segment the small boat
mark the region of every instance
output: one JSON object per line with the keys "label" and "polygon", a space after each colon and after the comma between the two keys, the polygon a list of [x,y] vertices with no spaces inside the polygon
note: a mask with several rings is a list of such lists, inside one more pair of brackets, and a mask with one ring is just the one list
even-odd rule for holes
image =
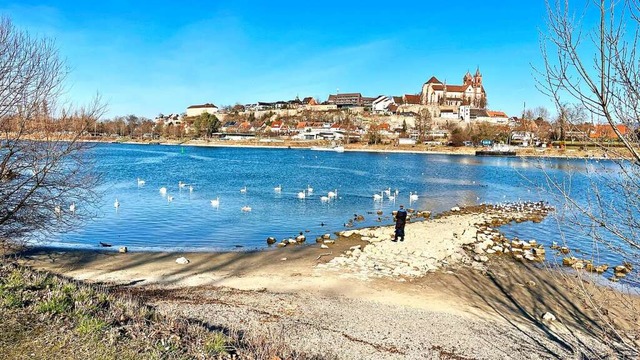
{"label": "small boat", "polygon": [[502,144],[496,144],[490,148],[486,148],[482,150],[477,150],[475,153],[476,156],[516,156],[516,151],[512,150],[510,146]]}
{"label": "small boat", "polygon": [[329,151],[340,152],[344,152],[344,146],[335,146],[325,147],[317,146],[313,146],[309,149],[311,150],[318,151]]}

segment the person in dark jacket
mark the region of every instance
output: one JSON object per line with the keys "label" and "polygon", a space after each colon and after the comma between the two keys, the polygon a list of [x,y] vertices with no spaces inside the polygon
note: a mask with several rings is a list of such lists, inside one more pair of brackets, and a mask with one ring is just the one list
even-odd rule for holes
{"label": "person in dark jacket", "polygon": [[398,238],[400,238],[400,241],[404,241],[405,233],[404,231],[406,223],[407,217],[407,213],[403,205],[400,205],[400,207],[395,216],[396,220],[395,231],[395,235],[393,241],[396,242],[398,241]]}

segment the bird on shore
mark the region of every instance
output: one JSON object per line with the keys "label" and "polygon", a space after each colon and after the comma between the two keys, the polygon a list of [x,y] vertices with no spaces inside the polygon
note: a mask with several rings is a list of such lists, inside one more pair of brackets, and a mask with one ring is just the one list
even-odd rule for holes
{"label": "bird on shore", "polygon": [[211,206],[218,207],[219,207],[220,202],[219,201],[219,197],[215,198],[217,199],[213,199],[209,202],[211,202]]}
{"label": "bird on shore", "polygon": [[247,187],[245,186],[239,190],[241,191],[239,192],[243,193],[247,193]]}
{"label": "bird on shore", "polygon": [[120,204],[117,198],[116,197],[114,204],[114,206],[117,210],[120,206]]}
{"label": "bird on shore", "polygon": [[252,210],[252,208],[250,206],[246,205],[240,209],[244,212],[251,212]]}
{"label": "bird on shore", "polygon": [[140,186],[144,186],[146,182],[144,182],[146,181],[140,178],[137,178],[137,185]]}

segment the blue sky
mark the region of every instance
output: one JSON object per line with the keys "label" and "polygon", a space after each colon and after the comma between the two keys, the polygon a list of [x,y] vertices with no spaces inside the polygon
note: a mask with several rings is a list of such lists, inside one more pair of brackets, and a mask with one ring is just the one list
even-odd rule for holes
{"label": "blue sky", "polygon": [[34,34],[53,37],[70,67],[67,96],[74,103],[86,103],[98,92],[108,104],[107,116],[135,114],[152,118],[159,113],[181,113],[191,104],[212,102],[218,105],[283,100],[310,95],[324,101],[331,92],[360,92],[365,96],[414,94],[419,92],[423,83],[433,75],[450,84],[460,84],[464,74],[479,67],[483,75],[490,109],[506,111],[510,115],[519,115],[524,107],[551,106],[551,102],[536,90],[531,64],[540,64],[539,31],[545,24],[545,2],[464,1],[440,2],[320,2],[186,1],[182,3],[157,1],[0,1],[0,13],[11,18],[15,25]]}

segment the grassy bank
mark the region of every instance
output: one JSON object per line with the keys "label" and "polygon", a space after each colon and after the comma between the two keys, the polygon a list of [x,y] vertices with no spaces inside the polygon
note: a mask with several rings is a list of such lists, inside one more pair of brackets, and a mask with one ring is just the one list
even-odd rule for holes
{"label": "grassy bank", "polygon": [[216,327],[196,320],[173,317],[158,313],[154,308],[146,305],[122,288],[110,288],[82,283],[44,272],[35,271],[12,263],[0,263],[0,358],[15,359],[224,359],[309,359],[313,357],[290,350],[286,344],[278,339],[254,334],[249,335],[237,330]]}

